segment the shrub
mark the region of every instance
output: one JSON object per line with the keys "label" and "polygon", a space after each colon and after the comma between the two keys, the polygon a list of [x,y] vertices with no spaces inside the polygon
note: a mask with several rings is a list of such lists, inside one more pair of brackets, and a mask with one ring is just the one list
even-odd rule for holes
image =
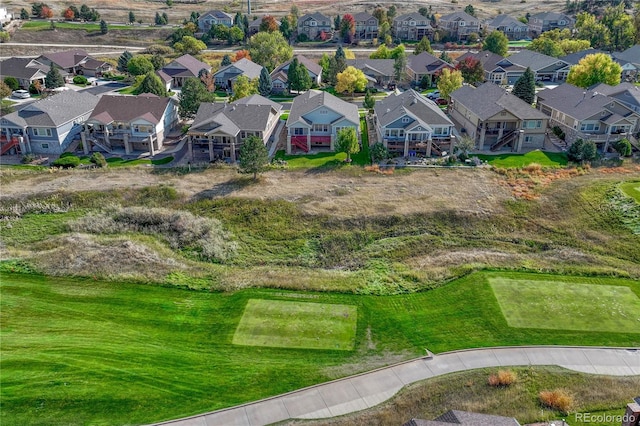
{"label": "shrub", "polygon": [[81,75],[78,75],[73,78],[73,83],[79,85],[86,85],[88,82],[87,78]]}
{"label": "shrub", "polygon": [[621,155],[619,156],[627,157],[631,156],[632,150],[632,146],[629,140],[625,138],[618,141],[613,144],[613,148]]}
{"label": "shrub", "polygon": [[554,126],[552,129],[553,133],[559,138],[564,141],[566,136],[563,130],[558,126]]}
{"label": "shrub", "polygon": [[296,39],[299,42],[307,42],[309,39],[307,35],[303,33],[302,33],[298,35]]}
{"label": "shrub", "polygon": [[104,168],[108,165],[102,153],[98,152],[94,152],[91,156],[89,161],[99,167]]}
{"label": "shrub", "polygon": [[19,84],[18,80],[14,77],[9,76],[4,78],[4,83],[12,89],[10,90],[18,90],[19,88]]}
{"label": "shrub", "polygon": [[21,159],[21,163],[26,164],[28,164],[32,162],[36,159],[35,155],[31,154],[32,153],[28,153],[24,155],[23,156]]}
{"label": "shrub", "polygon": [[497,374],[493,374],[489,376],[488,381],[489,386],[500,387],[506,387],[516,382],[517,377],[515,373],[509,370],[499,370]]}
{"label": "shrub", "polygon": [[61,154],[59,158],[63,158],[76,156],[71,152],[65,152]]}
{"label": "shrub", "polygon": [[73,168],[77,167],[80,163],[80,159],[78,157],[71,155],[73,156],[62,157],[56,160],[51,164],[54,166],[64,168]]}
{"label": "shrub", "polygon": [[573,396],[564,390],[560,389],[558,389],[551,391],[541,391],[539,394],[539,398],[542,405],[552,409],[557,410],[561,412],[566,415],[570,411],[574,404]]}

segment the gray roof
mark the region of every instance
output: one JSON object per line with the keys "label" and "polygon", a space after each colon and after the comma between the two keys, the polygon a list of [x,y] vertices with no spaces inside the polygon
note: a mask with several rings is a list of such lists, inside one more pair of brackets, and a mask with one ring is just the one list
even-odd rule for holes
{"label": "gray roof", "polygon": [[539,19],[545,21],[554,21],[563,19],[569,22],[573,22],[572,18],[567,15],[557,12],[549,11],[547,12],[541,12],[530,16],[529,21],[534,18]]}
{"label": "gray roof", "polygon": [[634,64],[640,66],[640,44],[637,44],[621,52],[616,52],[611,55],[616,59],[620,61]]}
{"label": "gray roof", "polygon": [[[406,115],[426,126],[441,125],[453,125],[452,122],[433,101],[427,99],[412,89],[399,94],[392,94],[380,101],[376,102],[374,109],[377,119],[383,127],[390,124]],[[407,126],[413,127],[416,123],[408,123]]]}
{"label": "gray roof", "polygon": [[448,22],[449,21],[457,21],[461,20],[467,22],[472,22],[479,23],[479,20],[463,11],[457,11],[450,14],[445,15],[441,16],[439,20],[442,21]]}
{"label": "gray roof", "polygon": [[190,131],[206,130],[207,132],[212,131],[219,131],[227,134],[234,135],[243,130],[248,131],[266,131],[270,118],[281,111],[283,106],[259,95],[252,95],[230,104],[226,103],[202,103],[199,108]]}
{"label": "gray roof", "polygon": [[310,90],[294,98],[286,125],[288,126],[301,118],[305,115],[318,108],[324,106],[339,114],[356,125],[359,123],[359,117],[357,105],[346,102],[327,92],[315,90]]}
{"label": "gray roof", "polygon": [[538,70],[551,66],[559,62],[564,62],[564,66],[568,65],[567,63],[558,58],[556,58],[533,51],[524,49],[519,52],[512,55],[506,58],[507,61],[525,68],[529,67],[535,72]]}
{"label": "gray roof", "polygon": [[[306,57],[302,55],[295,55],[294,58],[297,58],[299,63],[303,64],[306,68],[309,71],[315,75],[321,75],[322,71],[322,67],[317,63]],[[285,71],[285,75],[286,73],[285,69],[288,69],[289,64],[292,62],[293,58],[292,59],[284,63],[276,68],[272,73],[272,76],[281,71]]]}
{"label": "gray roof", "polygon": [[20,110],[7,115],[3,118],[17,125],[35,127],[58,127],[81,116],[91,112],[96,106],[98,102],[98,98],[90,93],[78,91],[69,90],[50,95],[31,104]]}
{"label": "gray roof", "polygon": [[206,15],[210,15],[218,19],[224,19],[226,18],[233,19],[233,16],[227,13],[220,10],[211,10],[207,12],[206,12],[199,17],[198,19],[205,17]]}
{"label": "gray roof", "polygon": [[47,53],[40,56],[47,59],[53,63],[65,69],[74,67],[80,65],[78,64],[88,57],[88,53],[81,49],[75,49],[71,50],[59,52]]}
{"label": "gray roof", "polygon": [[[488,71],[492,71],[496,69],[496,68],[500,68],[506,71],[523,71],[527,68],[509,63],[504,63],[505,58],[499,55],[489,51],[482,51],[475,53],[471,52],[467,52],[457,59],[458,64],[468,57],[471,57],[479,61],[482,65],[484,70]],[[497,64],[503,62],[502,66]]]}
{"label": "gray roof", "polygon": [[374,17],[374,16],[367,12],[358,12],[354,14],[351,15],[353,16],[355,21],[358,22],[369,21],[367,20],[375,19],[377,23],[377,18]]}
{"label": "gray roof", "polygon": [[453,66],[442,60],[427,52],[422,52],[418,55],[410,55],[408,58],[408,67],[412,69],[415,73],[422,74],[431,74],[445,67],[449,67],[453,68]]}
{"label": "gray roof", "polygon": [[5,77],[9,76],[21,79],[30,79],[39,74],[45,74],[50,70],[50,66],[38,63],[34,59],[28,58],[24,58],[12,57],[0,62],[0,76]]}
{"label": "gray roof", "polygon": [[90,120],[94,120],[104,124],[108,124],[114,121],[123,122],[128,122],[140,118],[157,125],[163,119],[164,113],[171,99],[164,97],[159,97],[152,94],[146,93],[135,96],[111,95],[103,95],[90,116]]}
{"label": "gray roof", "polygon": [[628,82],[624,82],[615,86],[611,86],[604,83],[601,83],[590,88],[591,90],[614,98],[640,112],[640,87]]}
{"label": "gray roof", "polygon": [[590,54],[603,53],[607,53],[597,49],[590,48],[563,56],[559,58],[564,61],[571,65],[575,65],[586,56]]}
{"label": "gray roof", "polygon": [[366,75],[368,69],[375,71],[381,75],[393,77],[395,73],[394,66],[395,61],[392,59],[347,59],[346,62],[347,66],[352,66],[363,71]]}
{"label": "gray roof", "polygon": [[192,77],[197,77],[202,69],[212,70],[209,64],[203,62],[188,54],[186,54],[177,58],[160,70],[169,76]]}
{"label": "gray roof", "polygon": [[501,26],[506,26],[515,24],[516,26],[525,27],[528,25],[516,19],[509,15],[505,14],[500,14],[488,22],[488,25],[493,28],[497,28]]}
{"label": "gray roof", "polygon": [[395,22],[396,21],[401,22],[407,20],[412,19],[418,22],[424,21],[425,22],[425,26],[431,27],[430,19],[422,15],[417,12],[412,12],[410,13],[404,14],[396,17],[392,20]]}
{"label": "gray roof", "polygon": [[333,22],[331,18],[321,13],[317,12],[314,13],[306,14],[299,18],[298,21],[298,25],[303,22],[309,19],[312,19],[318,22],[326,21],[328,26],[332,26],[332,22]]}
{"label": "gray roof", "polygon": [[239,70],[241,74],[245,75],[250,79],[259,78],[263,66],[257,64],[246,58],[243,58],[238,61],[224,67],[217,71],[214,75],[224,75],[227,71],[235,68]]}
{"label": "gray roof", "polygon": [[[551,89],[546,89],[538,93],[538,103],[545,105],[562,112],[578,120],[586,119],[607,110],[607,106],[612,103],[616,99],[594,90],[586,90],[570,84],[566,83]],[[601,117],[601,119],[606,119],[607,115]]]}
{"label": "gray roof", "polygon": [[494,116],[504,110],[514,115],[520,119],[546,119],[548,117],[540,111],[493,83],[487,82],[476,88],[466,85],[451,93],[451,99],[455,102],[463,105],[484,121]]}

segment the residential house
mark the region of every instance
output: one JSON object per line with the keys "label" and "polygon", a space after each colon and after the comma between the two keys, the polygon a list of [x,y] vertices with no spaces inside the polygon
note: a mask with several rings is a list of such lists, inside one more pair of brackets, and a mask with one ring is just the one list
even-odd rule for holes
{"label": "residential house", "polygon": [[[272,91],[276,93],[282,93],[288,89],[288,73],[289,67],[293,59],[284,63],[278,67],[271,73],[272,87]],[[316,86],[320,86],[322,75],[322,67],[317,63],[309,59],[302,55],[295,55],[295,56],[300,64],[304,65],[307,70],[312,82]]]}
{"label": "residential house", "polygon": [[170,89],[183,87],[182,86],[187,78],[198,77],[200,73],[203,69],[210,73],[211,67],[208,63],[203,62],[188,54],[186,54],[179,57],[163,67],[157,74],[166,82],[166,76],[171,77]]}
{"label": "residential house", "polygon": [[370,59],[347,59],[346,64],[360,70],[364,73],[371,85],[378,85],[384,87],[395,80],[395,70],[394,65],[395,61],[392,59]]}
{"label": "residential house", "polygon": [[447,426],[453,424],[464,426],[477,426],[481,425],[502,426],[521,426],[515,418],[500,416],[483,414],[471,412],[455,410],[451,410],[432,420],[412,419],[402,425],[404,426]]}
{"label": "residential house", "polygon": [[50,95],[32,103],[20,110],[6,115],[0,118],[0,138],[2,154],[13,151],[22,153],[49,154],[62,154],[81,131],[81,124],[88,119],[98,102],[98,98],[86,92],[69,90]]}
{"label": "residential house", "polygon": [[[270,15],[265,15],[265,16],[253,20],[253,21],[249,22],[248,31],[248,35],[251,36],[259,32],[260,31],[260,27],[264,19],[265,18]],[[280,21],[276,20],[278,27],[280,26]]]}
{"label": "residential house", "polygon": [[334,152],[334,145],[338,131],[344,128],[352,127],[356,130],[356,134],[360,137],[360,122],[357,105],[346,102],[327,92],[315,90],[310,90],[294,98],[289,116],[286,123],[287,131],[287,153],[291,154],[294,149],[308,152],[314,148],[327,149]]}
{"label": "residential house", "polygon": [[424,97],[414,90],[410,89],[402,93],[392,94],[382,100],[376,102],[374,109],[374,120],[377,137],[390,152],[400,153],[404,156],[424,155],[428,157],[434,154],[440,155],[446,148],[450,152],[454,146],[452,132],[454,124],[438,106],[435,102]]}
{"label": "residential house", "polygon": [[603,53],[607,53],[598,49],[589,48],[581,51],[575,52],[558,58],[562,60],[571,66],[578,64],[585,57],[590,54]]}
{"label": "residential house", "polygon": [[635,84],[627,82],[623,82],[615,86],[612,86],[602,83],[596,85],[590,88],[593,91],[616,99],[636,112],[640,113],[640,86],[636,86]]}
{"label": "residential house", "polygon": [[557,12],[542,12],[530,16],[528,23],[529,32],[532,37],[537,37],[547,31],[558,29],[572,29],[575,23],[575,20],[567,15]]}
{"label": "residential house", "polygon": [[437,81],[437,77],[442,70],[442,69],[447,68],[453,69],[453,65],[450,64],[427,52],[422,52],[418,55],[412,55],[408,56],[407,67],[407,74],[410,81],[414,84],[419,84],[425,75],[429,78],[429,85],[434,86]]}
{"label": "residential house", "polygon": [[520,40],[528,37],[528,32],[529,30],[528,25],[506,14],[500,14],[488,22],[486,26],[488,32],[490,33],[497,30],[505,34],[509,40]]}
{"label": "residential house", "polygon": [[315,13],[307,14],[299,18],[297,24],[297,32],[298,36],[305,35],[310,40],[315,40],[320,38],[322,33],[331,38],[332,32],[332,19],[316,11]]}
{"label": "residential house", "polygon": [[612,56],[615,61],[621,65],[622,69],[622,80],[631,82],[636,81],[640,81],[640,45],[635,45],[621,52],[613,52]]}
{"label": "residential house", "polygon": [[489,81],[496,84],[508,84],[509,81],[514,82],[523,74],[526,69],[518,65],[516,65],[508,61],[502,56],[489,51],[482,51],[480,52],[467,52],[458,58],[457,61],[459,63],[469,57],[479,61],[482,65],[484,72],[484,77],[485,81]]}
{"label": "residential house", "polygon": [[566,83],[551,89],[546,89],[538,93],[537,108],[542,112],[550,117],[550,126],[558,126],[565,132],[565,142],[572,143],[577,139],[590,140],[595,142],[603,151],[607,151],[610,143],[625,138],[637,144],[632,135],[640,130],[640,114],[625,102],[594,90],[586,90]]}
{"label": "residential house", "polygon": [[356,25],[354,37],[354,41],[358,42],[363,41],[373,40],[378,38],[378,19],[372,15],[366,12],[358,12],[353,15]]}
{"label": "residential house", "polygon": [[[524,49],[519,52],[509,56],[497,63],[497,65],[506,68],[504,79],[508,85],[513,85],[528,67],[532,70],[536,81],[547,81],[556,82],[565,80],[570,70],[570,64],[561,59],[553,57],[529,50]],[[519,69],[514,68],[508,69],[515,64]]]}
{"label": "residential house", "polygon": [[192,160],[196,159],[198,154],[207,153],[208,162],[218,159],[225,159],[235,162],[244,140],[250,136],[259,136],[266,145],[270,138],[275,135],[274,131],[278,125],[282,109],[282,105],[256,94],[231,103],[202,103],[188,132],[189,137],[188,144],[189,153]]}
{"label": "residential house", "polygon": [[0,7],[0,24],[4,24],[10,22],[13,18],[13,14],[9,13],[6,7]]}
{"label": "residential house", "polygon": [[7,77],[13,77],[17,79],[20,88],[28,90],[29,86],[36,81],[40,82],[44,89],[44,80],[50,67],[39,62],[36,59],[12,57],[0,62],[0,76],[2,80]]}
{"label": "residential house", "polygon": [[246,58],[242,58],[234,63],[221,68],[214,74],[215,83],[216,87],[232,91],[234,82],[240,75],[244,75],[250,79],[259,78],[263,66],[257,64]]}
{"label": "residential house", "polygon": [[212,27],[216,25],[223,25],[227,27],[232,27],[233,23],[234,16],[225,12],[218,10],[211,10],[203,14],[198,17],[198,27],[199,31],[205,33],[209,32]]}
{"label": "residential house", "polygon": [[432,40],[434,31],[428,18],[416,12],[410,13],[395,17],[392,24],[392,32],[395,39],[414,41],[419,41],[426,36],[430,40]]}
{"label": "residential house", "polygon": [[488,150],[495,151],[507,147],[513,152],[521,152],[532,149],[543,148],[548,121],[548,116],[490,81],[476,87],[465,85],[452,93],[449,108],[450,115],[461,127],[460,132],[474,139],[478,150]]}
{"label": "residential house", "polygon": [[85,51],[80,49],[71,50],[44,54],[37,58],[37,61],[48,66],[56,66],[61,69],[61,75],[67,76],[83,75],[87,77],[99,77],[104,73],[112,70],[112,65],[107,62],[100,61],[93,58]]}
{"label": "residential house", "polygon": [[89,153],[94,147],[110,153],[115,149],[124,148],[124,153],[128,155],[135,151],[148,151],[153,156],[158,151],[162,149],[165,138],[169,131],[178,124],[178,111],[177,102],[169,98],[146,93],[135,96],[105,95],[101,97],[93,112],[85,124],[85,131],[81,133],[85,154]]}
{"label": "residential house", "polygon": [[480,32],[480,21],[476,18],[463,11],[459,11],[442,16],[437,23],[438,28],[446,32],[447,36],[455,40],[462,41],[466,41],[469,35],[474,33],[478,35]]}

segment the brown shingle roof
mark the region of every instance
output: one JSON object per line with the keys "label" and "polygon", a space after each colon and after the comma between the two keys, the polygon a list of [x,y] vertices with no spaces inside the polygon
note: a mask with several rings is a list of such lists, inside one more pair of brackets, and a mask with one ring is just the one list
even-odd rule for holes
{"label": "brown shingle roof", "polygon": [[101,97],[90,118],[101,122],[107,124],[113,121],[129,122],[137,118],[143,118],[153,124],[158,124],[161,120],[168,105],[171,100],[168,98],[163,98],[150,94],[143,94],[136,96],[106,95]]}

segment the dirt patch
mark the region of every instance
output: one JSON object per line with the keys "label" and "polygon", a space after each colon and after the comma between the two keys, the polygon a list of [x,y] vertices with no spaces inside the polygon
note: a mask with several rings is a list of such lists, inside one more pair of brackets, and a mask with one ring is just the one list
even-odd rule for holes
{"label": "dirt patch", "polygon": [[[174,28],[159,28],[157,29],[149,29],[113,30],[104,35],[97,31],[88,32],[84,30],[62,29],[51,30],[47,29],[39,30],[30,30],[20,29],[12,36],[11,41],[17,43],[29,43],[34,51],[33,54],[51,52],[57,50],[49,46],[39,46],[40,43],[59,44],[70,43],[82,45],[112,45],[135,46],[145,46],[155,43],[164,43],[166,39],[172,32]],[[101,51],[106,50],[102,47]]]}

